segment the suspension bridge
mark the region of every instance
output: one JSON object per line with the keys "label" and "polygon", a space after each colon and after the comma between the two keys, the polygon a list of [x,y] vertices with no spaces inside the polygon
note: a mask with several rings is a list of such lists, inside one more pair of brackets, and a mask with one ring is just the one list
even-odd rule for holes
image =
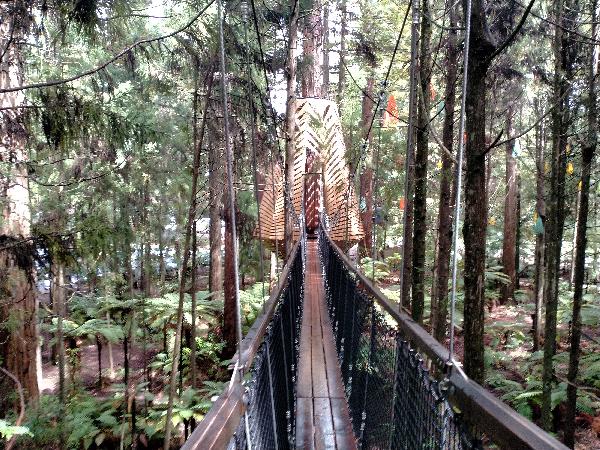
{"label": "suspension bridge", "polygon": [[448,350],[381,293],[355,266],[340,247],[362,239],[363,233],[349,175],[337,109],[334,102],[320,99],[299,99],[296,114],[296,125],[293,186],[287,189],[281,169],[273,166],[267,183],[272,185],[262,196],[257,234],[271,246],[283,245],[285,207],[297,212],[293,236],[295,242],[280,277],[261,315],[240,343],[231,381],[183,446],[183,450],[202,449],[469,449],[495,448],[518,449],[566,449],[559,441],[507,406],[465,375]]}

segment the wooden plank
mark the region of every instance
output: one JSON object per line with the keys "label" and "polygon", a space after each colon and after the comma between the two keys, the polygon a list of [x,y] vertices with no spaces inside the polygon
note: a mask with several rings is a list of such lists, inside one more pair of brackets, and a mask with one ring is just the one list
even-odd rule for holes
{"label": "wooden plank", "polygon": [[356,440],[351,425],[347,402],[345,398],[331,398],[330,400],[336,440],[336,445],[338,449],[346,449],[351,450],[356,449]]}
{"label": "wooden plank", "polygon": [[336,449],[335,432],[330,402],[329,398],[314,398],[315,440],[315,447],[317,450],[326,449]]}
{"label": "wooden plank", "polygon": [[322,323],[323,337],[323,343],[325,359],[328,388],[330,398],[345,398],[344,387],[341,376],[341,372],[339,366],[336,348],[330,323]]}
{"label": "wooden plank", "polygon": [[311,450],[314,449],[314,438],[313,405],[312,398],[308,397],[308,398],[297,398],[296,415],[296,440],[295,449]]}

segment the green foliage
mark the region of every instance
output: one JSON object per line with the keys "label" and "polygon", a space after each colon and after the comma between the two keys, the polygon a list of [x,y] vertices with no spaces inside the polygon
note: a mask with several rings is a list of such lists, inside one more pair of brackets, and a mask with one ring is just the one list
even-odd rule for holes
{"label": "green foliage", "polygon": [[28,427],[11,425],[4,419],[0,419],[0,437],[7,441],[11,439],[13,436],[26,435],[33,436]]}
{"label": "green foliage", "polygon": [[385,262],[391,270],[395,271],[399,271],[401,268],[402,259],[402,255],[401,254],[396,252],[391,255],[390,255],[385,258]]}
{"label": "green foliage", "polygon": [[240,292],[240,299],[242,310],[242,317],[244,329],[244,334],[251,327],[255,320],[261,313],[263,309],[263,306],[268,299],[269,294],[268,287],[269,289],[268,283],[265,283],[265,289],[263,297],[263,284],[259,282],[254,284],[246,289]]}
{"label": "green foliage", "polygon": [[390,271],[389,267],[386,262],[376,260],[373,265],[373,259],[369,257],[365,257],[361,259],[360,266],[361,270],[365,275],[368,278],[377,282],[382,281],[390,276]]}

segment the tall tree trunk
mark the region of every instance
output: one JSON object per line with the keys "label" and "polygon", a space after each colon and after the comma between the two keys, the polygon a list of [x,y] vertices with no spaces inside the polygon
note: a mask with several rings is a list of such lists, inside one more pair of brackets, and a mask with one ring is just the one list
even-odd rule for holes
{"label": "tall tree trunk", "polygon": [[[590,49],[587,108],[588,138],[582,149],[582,169],[580,199],[577,219],[576,246],[574,265],[574,290],[571,332],[571,342],[569,363],[567,393],[567,410],[565,420],[565,428],[564,441],[567,446],[574,449],[575,439],[575,424],[577,396],[577,380],[580,356],[581,326],[581,309],[583,301],[583,287],[585,275],[585,265],[587,238],[587,226],[589,210],[590,184],[590,177],[593,160],[597,145],[598,124],[596,78],[598,71],[598,50],[596,45],[592,45]],[[591,36],[594,40],[598,38],[598,0],[593,0],[590,5],[591,9],[592,23]]]}
{"label": "tall tree trunk", "polygon": [[410,293],[412,284],[413,216],[414,176],[415,178],[414,157],[415,127],[418,96],[418,79],[417,75],[418,63],[419,22],[420,8],[418,0],[412,4],[411,45],[411,55],[409,89],[409,112],[407,135],[406,156],[404,164],[405,169],[404,192],[403,234],[402,243],[402,271],[400,281],[400,304],[405,308],[410,308],[411,304]]}
{"label": "tall tree trunk", "polygon": [[514,287],[516,291],[520,289],[520,259],[521,237],[522,239],[521,231],[522,233],[521,222],[521,176],[520,172],[517,167],[517,190],[516,213],[516,238],[515,263],[515,282]]}
{"label": "tall tree trunk", "polygon": [[[209,232],[209,244],[210,248],[209,269],[209,291],[214,299],[222,298],[223,284],[223,269],[222,246],[223,242],[222,229],[223,189],[223,178],[222,157],[217,138],[211,129],[210,139],[208,149],[208,159],[209,173],[208,177],[209,189],[209,215],[210,219]],[[203,118],[209,113],[205,106],[203,114]]]}
{"label": "tall tree trunk", "polygon": [[552,166],[547,207],[545,254],[545,284],[544,293],[546,308],[544,342],[542,401],[542,424],[545,430],[552,429],[552,409],[551,394],[554,381],[553,359],[556,348],[556,335],[559,279],[560,275],[560,260],[564,227],[564,181],[565,177],[567,136],[569,123],[569,112],[570,80],[572,80],[572,61],[573,53],[570,47],[573,43],[565,30],[575,27],[575,21],[567,19],[567,15],[574,20],[571,0],[555,0],[554,7],[556,26],[553,46],[555,61],[552,102],[555,106],[552,111]]}
{"label": "tall tree trunk", "polygon": [[483,0],[473,1],[471,13],[470,56],[468,64],[466,103],[466,133],[465,214],[463,232],[465,250],[464,267],[464,367],[467,375],[480,384],[484,382],[484,344],[485,266],[487,215],[486,158],[486,141],[485,137],[486,123],[486,75],[491,61],[488,57],[496,48],[490,35]]}
{"label": "tall tree trunk", "polygon": [[[534,291],[534,303],[535,307],[533,317],[533,351],[539,351],[541,342],[541,322],[543,299],[544,277],[544,230],[537,230],[536,235],[535,258]],[[544,167],[545,131],[544,120],[536,128],[535,138],[536,140],[536,211],[538,219],[543,223],[545,215],[544,184]],[[535,98],[535,111],[539,111],[539,99]]]}
{"label": "tall tree trunk", "polygon": [[420,85],[419,94],[421,99],[418,103],[417,133],[416,137],[415,174],[413,249],[412,298],[412,317],[418,322],[422,324],[425,299],[425,264],[427,221],[427,171],[429,135],[430,84],[431,80],[431,65],[430,44],[431,36],[430,7],[429,0],[422,0],[421,29],[419,64],[419,79]]}
{"label": "tall tree trunk", "polygon": [[[436,312],[433,318],[433,335],[438,342],[443,342],[447,328],[446,324],[448,312],[448,294],[449,266],[451,251],[451,244],[453,232],[452,219],[452,210],[454,203],[451,189],[453,174],[453,162],[447,153],[442,151],[442,167],[440,177],[440,195],[438,211],[439,223],[438,227],[436,289],[437,296],[436,307]],[[444,99],[444,111],[445,111],[442,140],[444,145],[449,152],[453,152],[454,124],[454,114],[458,59],[456,6],[452,6],[450,10],[449,32],[446,51],[446,83]]]}
{"label": "tall tree trunk", "polygon": [[[39,395],[37,362],[39,349],[38,316],[38,304],[35,291],[34,247],[28,244],[30,235],[29,191],[27,165],[28,154],[26,149],[27,133],[25,126],[24,110],[19,108],[26,102],[22,91],[0,94],[0,108],[4,109],[0,123],[0,161],[3,167],[0,177],[0,208],[2,212],[0,223],[0,291],[4,292],[0,315],[0,322],[11,322],[11,327],[0,330],[0,360],[2,365],[18,379],[25,392],[26,398],[33,404],[37,403]],[[0,89],[23,85],[24,80],[22,47],[30,17],[28,2],[19,0],[0,3],[0,47],[4,53],[0,63]]]}
{"label": "tall tree trunk", "polygon": [[[214,74],[214,68],[210,66],[207,83],[207,90],[200,132],[197,143],[193,149],[192,181],[186,221],[184,238],[183,259],[180,270],[179,291],[179,298],[177,312],[177,321],[174,345],[172,356],[172,368],[169,381],[168,402],[166,418],[165,434],[163,445],[164,450],[168,450],[170,446],[171,429],[172,425],[171,421],[174,399],[176,392],[177,378],[179,367],[179,358],[181,350],[181,345],[183,326],[183,310],[185,293],[186,273],[190,258],[190,251],[192,228],[196,213],[196,197],[198,193],[198,180],[200,172],[200,162],[201,150],[207,123],[207,113],[213,86]],[[222,72],[220,76],[225,76]]]}
{"label": "tall tree trunk", "polygon": [[152,271],[151,256],[150,229],[148,217],[149,216],[150,200],[150,195],[149,178],[146,178],[144,185],[144,189],[143,193],[144,197],[143,212],[143,228],[145,237],[144,254],[144,268],[143,281],[144,279],[143,288],[144,296],[148,298],[151,297],[152,286],[151,275]]}
{"label": "tall tree trunk", "polygon": [[[371,158],[367,158],[364,169],[360,175],[360,202],[361,210],[360,214],[364,233],[364,237],[360,244],[361,253],[365,255],[369,255],[372,247],[373,225],[373,198],[372,194],[374,177]],[[361,121],[362,137],[367,142],[369,147],[372,140],[372,134],[370,131],[370,126],[374,112],[373,94],[375,78],[374,80],[373,68],[371,68],[365,91],[362,98]],[[368,152],[368,149],[361,150]]]}
{"label": "tall tree trunk", "polygon": [[57,261],[52,264],[53,281],[52,286],[52,297],[55,313],[57,316],[57,335],[56,333],[59,375],[59,403],[64,406],[66,398],[65,391],[65,356],[64,333],[63,323],[65,316],[65,295],[64,286],[65,282],[64,273],[64,265],[56,257]]}
{"label": "tall tree trunk", "polygon": [[[323,88],[322,83],[323,79],[321,61],[321,57],[323,53],[323,27],[321,15],[321,11],[322,7],[321,0],[312,0],[309,2],[310,10],[306,12],[303,22],[303,60],[301,78],[301,87],[303,97],[312,97],[323,98]],[[300,7],[300,2],[297,6]]]}
{"label": "tall tree trunk", "polygon": [[340,15],[341,15],[340,36],[340,44],[339,59],[338,74],[337,97],[337,103],[341,110],[343,100],[343,92],[345,87],[346,73],[345,63],[346,59],[346,47],[347,25],[347,0],[341,0]]}
{"label": "tall tree trunk", "polygon": [[[501,305],[514,300],[514,296],[516,279],[516,248],[517,244],[516,240],[517,224],[517,197],[518,193],[517,184],[517,163],[514,154],[515,144],[515,140],[509,140],[506,145],[505,152],[506,170],[505,174],[506,188],[504,207],[504,218],[503,249],[502,254],[503,272],[510,279],[508,283],[502,285],[500,300]],[[513,107],[509,107],[507,112],[506,129],[506,135],[510,136],[514,135],[513,126]]]}
{"label": "tall tree trunk", "polygon": [[284,197],[285,212],[284,235],[285,257],[291,252],[293,245],[293,228],[292,205],[287,203],[291,202],[291,191],[293,184],[293,162],[295,150],[295,129],[296,95],[295,91],[296,83],[296,55],[299,11],[300,5],[299,1],[295,0],[293,6],[293,13],[290,19],[288,49],[285,74],[286,78],[286,90],[287,94],[285,124],[285,168]]}
{"label": "tall tree trunk", "polygon": [[322,89],[321,96],[324,98],[329,98],[329,87],[330,83],[329,78],[330,73],[329,54],[329,5],[327,1],[323,6],[323,18],[322,22],[323,42],[323,50],[322,48],[323,58],[322,71],[323,75],[322,82]]}
{"label": "tall tree trunk", "polygon": [[575,270],[576,248],[578,227],[578,223],[580,204],[581,191],[578,190],[576,197],[575,206],[573,214],[575,221],[572,240],[571,261],[570,271],[569,278],[569,289],[572,290],[575,278]]}
{"label": "tall tree trunk", "polygon": [[221,356],[226,359],[230,358],[235,354],[237,342],[237,334],[235,292],[234,263],[234,258],[233,225],[231,222],[229,208],[230,210],[228,197],[225,201],[225,212],[224,216],[225,228],[225,256],[224,279],[224,299],[223,332],[223,338],[225,345]]}

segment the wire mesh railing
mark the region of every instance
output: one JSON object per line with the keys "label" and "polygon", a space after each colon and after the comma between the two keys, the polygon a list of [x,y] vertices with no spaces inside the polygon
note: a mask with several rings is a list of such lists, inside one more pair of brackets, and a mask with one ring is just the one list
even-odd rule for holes
{"label": "wire mesh railing", "polygon": [[304,270],[304,259],[302,247],[298,241],[292,251],[292,256],[282,274],[279,285],[270,298],[263,315],[256,322],[242,343],[241,369],[245,375],[241,389],[239,375],[234,372],[230,386],[215,403],[207,415],[183,446],[183,450],[216,448],[239,449],[288,449],[294,447],[295,419],[295,384],[297,368],[300,325],[302,314]]}
{"label": "wire mesh railing", "polygon": [[358,271],[347,257],[331,240],[323,229],[319,236],[320,255],[324,269],[327,303],[352,422],[359,449],[435,449],[528,448],[541,449],[566,448],[555,439],[502,403],[465,375],[460,368],[447,364],[447,350],[406,315],[397,311],[375,286]]}

